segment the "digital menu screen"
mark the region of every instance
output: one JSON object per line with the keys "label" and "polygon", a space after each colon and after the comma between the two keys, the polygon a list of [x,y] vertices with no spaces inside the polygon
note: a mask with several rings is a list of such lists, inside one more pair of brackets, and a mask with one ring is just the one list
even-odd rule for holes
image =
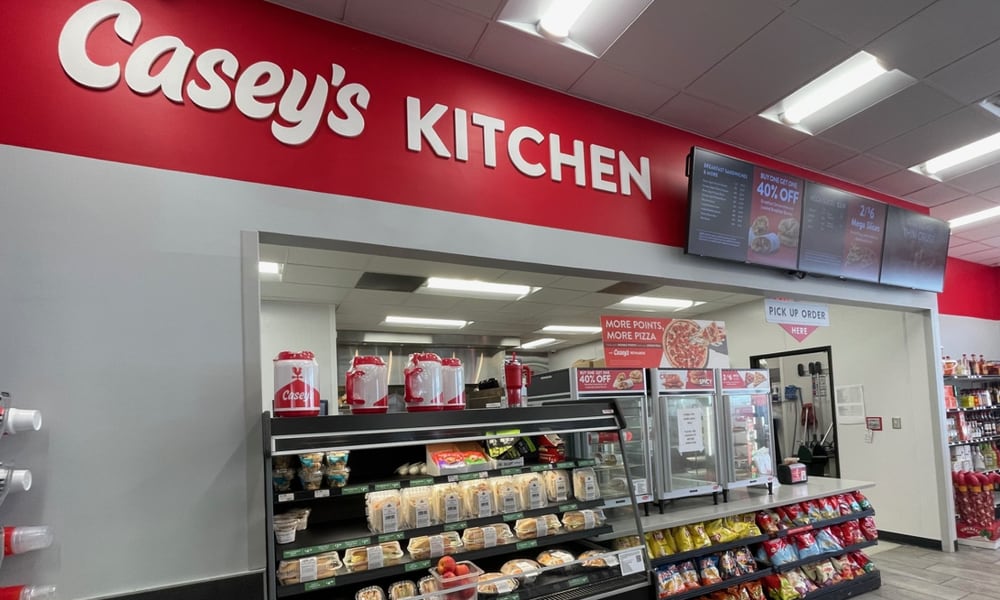
{"label": "digital menu screen", "polygon": [[942,292],[951,229],[947,223],[929,216],[890,205],[887,217],[880,283],[937,292]]}
{"label": "digital menu screen", "polygon": [[802,235],[799,253],[798,270],[810,273],[878,283],[887,210],[886,204],[828,186],[807,181],[803,205]]}
{"label": "digital menu screen", "polygon": [[804,181],[802,179],[698,148],[693,150],[689,185],[689,227],[686,251],[691,254],[797,270]]}

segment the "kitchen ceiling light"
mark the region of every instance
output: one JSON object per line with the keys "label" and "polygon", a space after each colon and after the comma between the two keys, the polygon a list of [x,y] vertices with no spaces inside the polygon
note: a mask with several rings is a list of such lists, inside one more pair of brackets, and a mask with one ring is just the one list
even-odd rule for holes
{"label": "kitchen ceiling light", "polygon": [[1000,217],[1000,205],[986,210],[949,220],[949,226],[953,229],[996,217]]}
{"label": "kitchen ceiling light", "polygon": [[558,342],[559,340],[552,338],[542,338],[525,343],[520,346],[523,349],[534,349],[545,346],[551,345]]}
{"label": "kitchen ceiling light", "polygon": [[427,328],[461,329],[471,323],[471,321],[443,319],[426,318],[395,316],[386,316],[383,324]]}
{"label": "kitchen ceiling light", "polygon": [[935,176],[944,171],[995,152],[1000,151],[1000,132],[989,136],[938,156],[911,168],[912,171],[931,176]]}
{"label": "kitchen ceiling light", "polygon": [[420,345],[428,345],[433,343],[433,339],[431,335],[408,334],[378,333],[376,332],[366,332],[363,337],[363,342],[368,343],[395,344]]}
{"label": "kitchen ceiling light", "polygon": [[591,3],[592,0],[552,0],[548,8],[538,23],[538,31],[546,37],[559,41],[567,39],[571,29]]}
{"label": "kitchen ceiling light", "polygon": [[276,262],[259,261],[259,273],[269,275],[279,275],[281,272],[281,267],[282,265]]}
{"label": "kitchen ceiling light", "polygon": [[541,331],[549,333],[580,334],[595,334],[601,332],[601,327],[587,326],[575,326],[553,325],[543,327]]}
{"label": "kitchen ceiling light", "polygon": [[439,290],[510,296],[514,296],[519,299],[539,289],[524,285],[504,284],[473,280],[454,279],[435,277],[429,277],[425,286],[431,290]]}
{"label": "kitchen ceiling light", "polygon": [[507,347],[519,347],[521,342],[519,338],[502,338],[501,343],[500,341],[500,346]]}
{"label": "kitchen ceiling light", "polygon": [[621,305],[630,306],[679,310],[690,308],[701,303],[690,300],[667,298],[663,298],[639,296],[636,296],[624,299],[620,302]]}

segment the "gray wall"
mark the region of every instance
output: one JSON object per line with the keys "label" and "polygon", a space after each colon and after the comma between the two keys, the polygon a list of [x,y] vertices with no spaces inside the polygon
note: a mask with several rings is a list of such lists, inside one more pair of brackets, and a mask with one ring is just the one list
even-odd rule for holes
{"label": "gray wall", "polygon": [[[627,277],[797,297],[933,307],[934,295],[853,284],[791,279],[782,274],[684,257],[679,249],[343,197],[164,171],[0,145],[0,180],[5,184],[0,209],[0,384],[23,404],[44,410],[47,430],[36,436],[1,441],[0,454],[34,468],[39,485],[24,498],[11,498],[1,510],[5,524],[49,523],[58,529],[56,547],[38,554],[13,558],[0,569],[0,586],[26,581],[59,583],[64,598],[90,598],[264,568],[263,489],[258,418],[267,401],[258,396],[260,364],[245,402],[241,302],[241,231],[266,231],[406,249],[411,256],[427,250],[438,258],[475,252],[479,259],[580,275],[631,272]],[[256,341],[247,365],[260,360]]]}

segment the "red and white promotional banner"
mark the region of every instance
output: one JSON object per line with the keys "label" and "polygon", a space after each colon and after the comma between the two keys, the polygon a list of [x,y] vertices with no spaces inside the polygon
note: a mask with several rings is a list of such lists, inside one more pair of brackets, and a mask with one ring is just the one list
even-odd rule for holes
{"label": "red and white promotional banner", "polygon": [[644,371],[640,369],[610,369],[596,368],[594,369],[577,369],[576,374],[577,392],[582,393],[593,393],[628,391],[645,392],[645,382]]}
{"label": "red and white promotional banner", "polygon": [[605,363],[609,367],[623,367],[646,368],[656,367],[698,369],[728,367],[730,363],[724,322],[650,317],[618,316],[602,316],[601,321]]}
{"label": "red and white promotional banner", "polygon": [[770,388],[769,375],[767,370],[761,369],[723,369],[720,373],[722,391],[740,391],[745,390],[769,392]]}
{"label": "red and white promotional banner", "polygon": [[715,371],[708,369],[689,370],[673,369],[662,369],[655,372],[657,377],[657,390],[662,393],[690,391],[714,391],[715,385]]}

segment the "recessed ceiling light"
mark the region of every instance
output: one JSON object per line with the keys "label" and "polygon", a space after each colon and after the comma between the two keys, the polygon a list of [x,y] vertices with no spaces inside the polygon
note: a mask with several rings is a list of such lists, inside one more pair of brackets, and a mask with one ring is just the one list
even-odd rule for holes
{"label": "recessed ceiling light", "polygon": [[461,329],[471,323],[471,321],[443,319],[425,318],[397,316],[386,316],[383,324],[398,325],[427,328],[444,328]]}
{"label": "recessed ceiling light", "polygon": [[525,285],[506,284],[472,280],[468,280],[433,277],[427,279],[426,288],[432,290],[467,292],[477,294],[513,296],[519,299],[540,289]]}
{"label": "recessed ceiling light", "polygon": [[540,33],[548,38],[561,41],[569,37],[570,29],[579,19],[591,3],[592,0],[552,0],[548,8],[538,23],[538,29]]}
{"label": "recessed ceiling light", "polygon": [[949,226],[953,229],[996,217],[1000,217],[1000,205],[986,210],[949,220]]}
{"label": "recessed ceiling light", "polygon": [[[928,160],[911,168],[912,171],[931,176],[936,176],[945,171],[1000,151],[1000,133],[996,133]],[[990,158],[989,162],[995,162],[1000,156]],[[977,163],[974,168],[985,166]]]}
{"label": "recessed ceiling light", "polygon": [[502,338],[501,343],[500,341],[500,346],[507,347],[519,347],[521,342],[519,338]]}
{"label": "recessed ceiling light", "polygon": [[367,343],[399,344],[428,345],[434,342],[431,335],[407,334],[381,333],[376,332],[365,332],[362,340]]}
{"label": "recessed ceiling light", "polygon": [[640,296],[635,296],[622,300],[619,304],[626,306],[630,306],[679,310],[690,308],[704,303],[683,299],[663,298]]}
{"label": "recessed ceiling light", "polygon": [[281,272],[281,267],[282,265],[276,262],[260,261],[259,264],[259,273],[262,274],[279,275]]}
{"label": "recessed ceiling light", "polygon": [[595,334],[601,332],[601,327],[597,326],[575,326],[553,325],[543,327],[541,331],[552,333],[577,334]]}
{"label": "recessed ceiling light", "polygon": [[523,349],[533,349],[545,346],[551,345],[558,342],[559,340],[552,338],[541,338],[536,340],[522,344],[520,347]]}

